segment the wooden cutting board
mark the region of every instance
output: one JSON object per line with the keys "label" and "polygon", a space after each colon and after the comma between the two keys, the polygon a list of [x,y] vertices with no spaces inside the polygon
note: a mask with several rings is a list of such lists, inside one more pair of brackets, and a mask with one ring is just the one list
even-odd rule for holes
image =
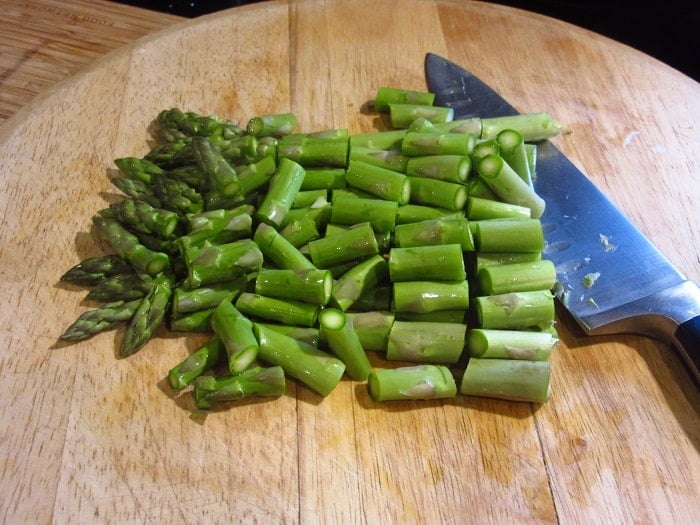
{"label": "wooden cutting board", "polygon": [[533,14],[479,2],[402,0],[310,0],[264,2],[180,24],[113,52],[20,110],[0,128],[1,267],[0,352],[0,522],[225,523],[692,523],[700,511],[700,394],[673,352],[663,344],[636,336],[584,338],[565,316],[560,321],[561,344],[553,357],[553,397],[543,406],[467,397],[441,402],[372,403],[363,384],[346,380],[326,399],[290,380],[286,395],[273,401],[245,402],[205,415],[194,413],[190,395],[174,395],[164,379],[168,369],[194,349],[202,338],[161,333],[142,350],[124,361],[113,358],[120,333],[107,333],[73,346],[56,342],[58,334],[87,307],[78,289],[57,282],[71,264],[105,251],[90,231],[90,217],[112,194],[106,172],[113,158],[147,152],[147,125],[161,109],[173,107],[245,120],[260,113],[294,111],[304,131],[346,126],[353,132],[372,131],[379,122],[362,107],[382,84],[424,89],[423,62],[425,52],[436,52],[468,67],[523,111],[547,110],[565,125],[555,143],[609,195],[673,262],[692,279],[700,280],[699,141],[700,91],[697,83],[647,56],[592,33]]}

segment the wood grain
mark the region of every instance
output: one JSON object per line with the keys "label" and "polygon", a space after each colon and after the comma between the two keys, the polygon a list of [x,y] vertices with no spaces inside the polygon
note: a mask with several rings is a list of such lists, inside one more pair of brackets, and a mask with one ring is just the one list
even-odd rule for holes
{"label": "wood grain", "polygon": [[[303,130],[347,126],[354,132],[373,129],[379,122],[362,108],[381,84],[424,88],[423,57],[430,50],[466,65],[522,110],[548,110],[566,125],[556,144],[593,178],[678,267],[697,282],[700,275],[698,84],[654,59],[595,34],[530,13],[479,2],[416,0],[318,0],[265,2],[205,17],[133,40],[176,19],[145,17],[142,10],[100,4],[99,15],[85,2],[13,1],[3,28],[24,23],[27,29],[16,41],[2,37],[18,66],[5,76],[1,109],[9,117],[0,129],[0,205],[2,210],[0,344],[0,522],[79,522],[412,523],[692,523],[700,509],[700,394],[673,352],[663,344],[636,336],[584,338],[565,316],[559,320],[562,343],[552,358],[554,395],[545,406],[463,397],[446,402],[372,403],[363,384],[346,380],[326,399],[294,382],[279,400],[246,402],[205,415],[194,413],[191,397],[173,395],[164,380],[166,371],[200,343],[201,338],[160,333],[145,349],[123,361],[113,358],[118,334],[103,334],[79,345],[58,344],[56,337],[87,305],[78,289],[56,283],[68,266],[104,249],[89,231],[90,216],[104,205],[111,189],[105,172],[115,157],[146,152],[146,126],[159,110],[172,106],[244,120],[261,112],[294,111]],[[44,13],[77,26],[71,34],[30,14]],[[36,99],[17,79],[33,79],[42,86]],[[44,58],[23,61],[35,44]],[[122,41],[126,46],[92,62]],[[72,42],[63,62],[61,50],[68,39]]]}

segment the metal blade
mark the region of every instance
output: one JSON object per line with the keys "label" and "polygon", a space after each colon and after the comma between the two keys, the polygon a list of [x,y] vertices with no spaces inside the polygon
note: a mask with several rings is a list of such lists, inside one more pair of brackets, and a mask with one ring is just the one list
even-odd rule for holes
{"label": "metal blade", "polygon": [[[554,262],[562,292],[559,296],[562,303],[585,330],[590,333],[631,331],[618,323],[633,314],[624,311],[626,305],[642,300],[685,281],[682,275],[596,187],[550,142],[538,144],[538,152],[535,189],[545,199],[547,207],[542,219],[546,242],[544,257]],[[433,54],[427,54],[425,66],[428,88],[436,94],[435,104],[454,107],[455,119],[473,117],[493,117],[518,114],[512,106],[474,75],[453,63]],[[635,327],[632,331],[653,334],[654,330]]]}

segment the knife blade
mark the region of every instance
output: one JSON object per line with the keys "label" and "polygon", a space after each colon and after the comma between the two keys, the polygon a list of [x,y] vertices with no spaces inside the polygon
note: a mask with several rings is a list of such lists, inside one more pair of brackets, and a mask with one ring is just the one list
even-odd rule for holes
{"label": "knife blade", "polygon": [[[558,282],[556,297],[587,335],[633,333],[662,340],[676,348],[696,382],[700,383],[700,286],[685,278],[580,170],[549,141],[538,143],[535,190],[546,201],[546,208],[541,220],[546,242],[543,256],[556,264]],[[517,115],[515,108],[481,80],[459,65],[429,52],[424,60],[428,89],[435,94],[435,105],[453,107],[455,120],[473,117],[495,117]]]}

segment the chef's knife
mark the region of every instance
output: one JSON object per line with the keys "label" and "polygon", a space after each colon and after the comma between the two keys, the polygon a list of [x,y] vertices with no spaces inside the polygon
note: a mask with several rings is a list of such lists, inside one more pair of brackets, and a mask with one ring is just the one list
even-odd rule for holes
{"label": "chef's knife", "polygon": [[[696,381],[700,382],[700,289],[694,282],[687,280],[589,180],[549,141],[538,145],[535,191],[546,200],[546,210],[541,220],[545,234],[546,245],[543,256],[553,262],[557,270],[559,300],[587,334],[637,333],[662,340],[676,347]],[[454,119],[474,117],[495,117],[513,115],[518,113],[510,104],[477,77],[459,66],[430,52],[426,57],[425,66],[428,89],[436,95],[435,104],[454,108]]]}

